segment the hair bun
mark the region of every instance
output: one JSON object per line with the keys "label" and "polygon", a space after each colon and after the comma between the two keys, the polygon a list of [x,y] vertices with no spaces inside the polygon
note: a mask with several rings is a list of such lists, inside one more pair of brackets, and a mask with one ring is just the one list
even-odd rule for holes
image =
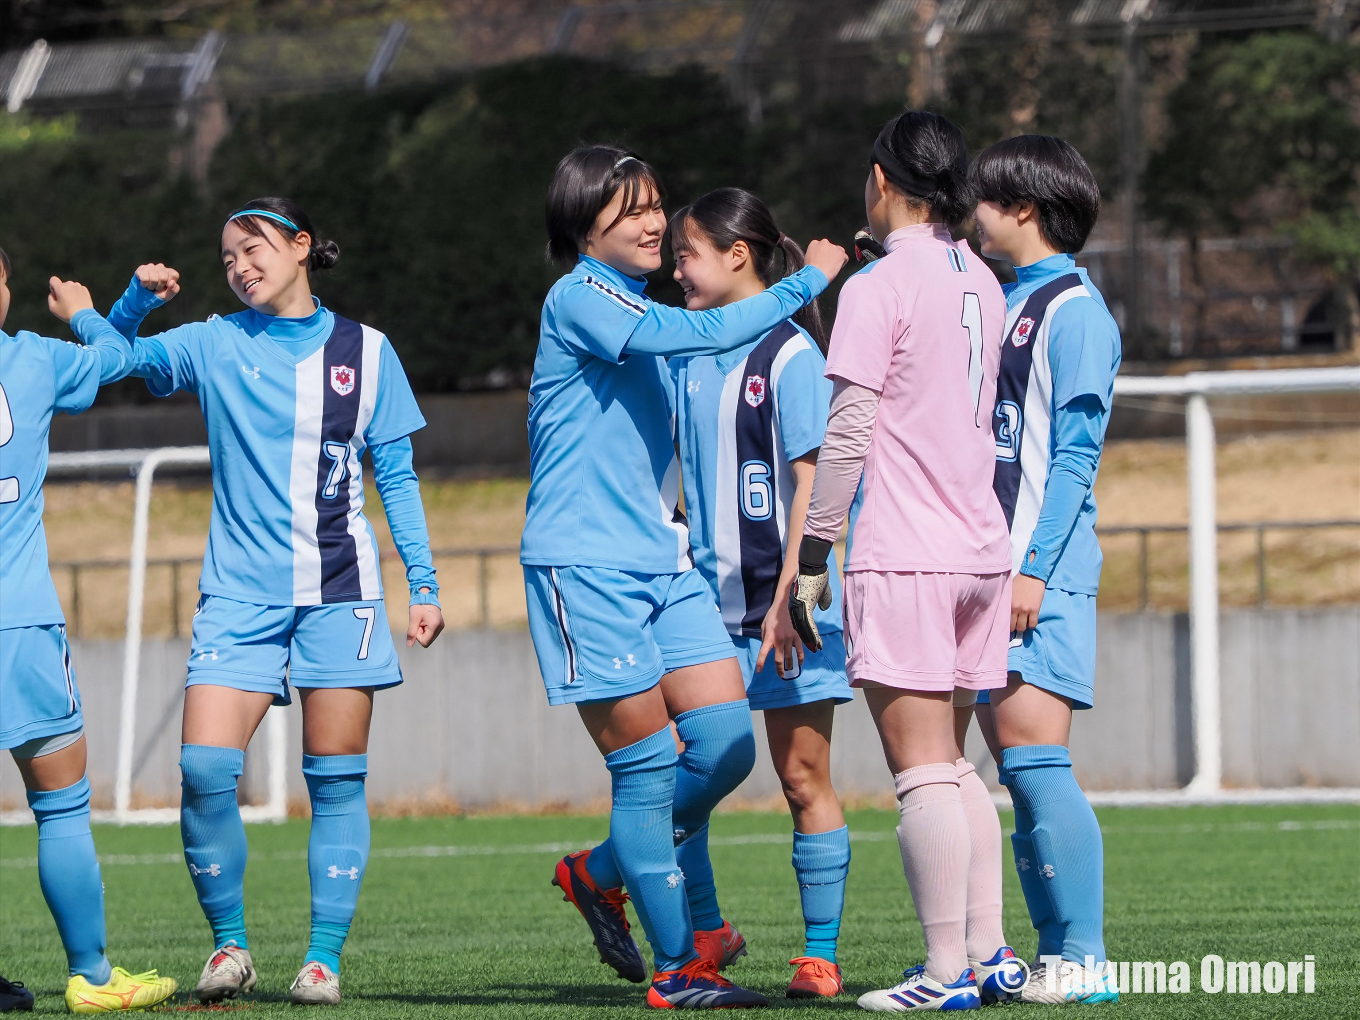
{"label": "hair bun", "polygon": [[340,247],[334,240],[325,240],[314,242],[309,261],[310,267],[314,269],[329,269],[337,263],[340,256]]}

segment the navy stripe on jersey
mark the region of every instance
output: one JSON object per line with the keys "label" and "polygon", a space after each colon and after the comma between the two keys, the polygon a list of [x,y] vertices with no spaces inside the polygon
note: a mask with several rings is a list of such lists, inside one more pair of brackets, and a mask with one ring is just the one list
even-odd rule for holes
{"label": "navy stripe on jersey", "polygon": [[737,517],[742,581],[745,595],[745,612],[740,626],[743,636],[760,636],[762,620],[771,608],[784,556],[775,495],[778,470],[774,433],[775,402],[770,374],[780,349],[790,340],[800,335],[794,325],[787,321],[774,328],[749,354],[742,369],[741,394],[735,413],[736,489],[740,505]]}
{"label": "navy stripe on jersey", "polygon": [[1026,300],[1003,342],[997,388],[997,397],[993,419],[993,428],[997,446],[997,460],[994,478],[994,488],[1004,511],[1008,527],[1012,527],[1022,475],[1021,452],[1024,436],[1023,412],[1032,369],[1035,344],[1052,300],[1074,287],[1084,286],[1077,274],[1068,274],[1053,280],[1034,291]]}
{"label": "navy stripe on jersey", "polygon": [[647,309],[646,304],[624,293],[594,277],[588,275],[584,277],[584,282],[627,310],[639,316],[645,315]]}
{"label": "navy stripe on jersey", "polygon": [[967,272],[967,268],[962,253],[957,249],[951,246],[946,249],[952,269],[956,272]]}
{"label": "navy stripe on jersey", "polygon": [[351,440],[355,434],[360,405],[363,340],[361,325],[337,315],[321,361],[323,410],[315,502],[317,513],[317,537],[321,562],[321,594],[323,603],[349,601],[362,596],[362,588],[356,543],[349,530],[350,495],[348,466]]}

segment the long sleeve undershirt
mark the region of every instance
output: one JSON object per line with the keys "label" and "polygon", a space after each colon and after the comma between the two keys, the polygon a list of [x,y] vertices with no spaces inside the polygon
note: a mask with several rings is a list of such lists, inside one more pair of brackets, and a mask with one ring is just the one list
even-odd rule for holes
{"label": "long sleeve undershirt", "polygon": [[1081,395],[1055,410],[1053,422],[1054,446],[1040,512],[1019,572],[1047,582],[1053,573],[1094,483],[1099,462],[1107,412],[1095,395]]}
{"label": "long sleeve undershirt", "polygon": [[803,533],[830,542],[837,540],[859,485],[872,438],[879,398],[879,394],[869,388],[836,378],[825,437],[819,453],[813,491]]}
{"label": "long sleeve undershirt", "polygon": [[827,277],[816,267],[806,266],[759,294],[722,307],[700,311],[692,311],[653,302],[628,338],[625,350],[631,353],[657,355],[666,357],[683,356],[717,355],[741,346],[795,313],[828,287]]}
{"label": "long sleeve undershirt", "polygon": [[124,378],[132,368],[132,350],[126,338],[110,323],[94,309],[81,309],[70,319],[70,326],[85,346],[96,353],[100,362],[99,383],[103,385]]}
{"label": "long sleeve undershirt", "polygon": [[381,498],[392,537],[406,567],[411,604],[439,605],[437,583],[430,549],[427,526],[418,481],[412,462],[413,452],[410,437],[404,438],[370,447],[376,488]]}

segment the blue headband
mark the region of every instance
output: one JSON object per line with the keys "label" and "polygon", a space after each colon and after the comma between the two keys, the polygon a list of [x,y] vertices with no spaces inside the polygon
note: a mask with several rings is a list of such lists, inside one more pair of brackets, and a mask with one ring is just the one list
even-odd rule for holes
{"label": "blue headband", "polygon": [[300,232],[298,226],[284,216],[266,210],[256,209],[247,209],[232,214],[228,219],[228,223],[242,217],[251,216],[262,216],[274,221],[288,228],[296,234]]}

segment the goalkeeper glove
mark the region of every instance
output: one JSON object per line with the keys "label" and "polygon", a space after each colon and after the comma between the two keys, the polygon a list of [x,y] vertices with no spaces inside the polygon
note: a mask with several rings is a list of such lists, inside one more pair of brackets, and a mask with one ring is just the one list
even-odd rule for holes
{"label": "goalkeeper glove", "polygon": [[814,620],[814,608],[828,610],[832,603],[827,562],[833,543],[804,534],[800,544],[798,573],[790,589],[789,605],[792,622],[798,635],[808,649],[814,652],[822,650],[822,642]]}

